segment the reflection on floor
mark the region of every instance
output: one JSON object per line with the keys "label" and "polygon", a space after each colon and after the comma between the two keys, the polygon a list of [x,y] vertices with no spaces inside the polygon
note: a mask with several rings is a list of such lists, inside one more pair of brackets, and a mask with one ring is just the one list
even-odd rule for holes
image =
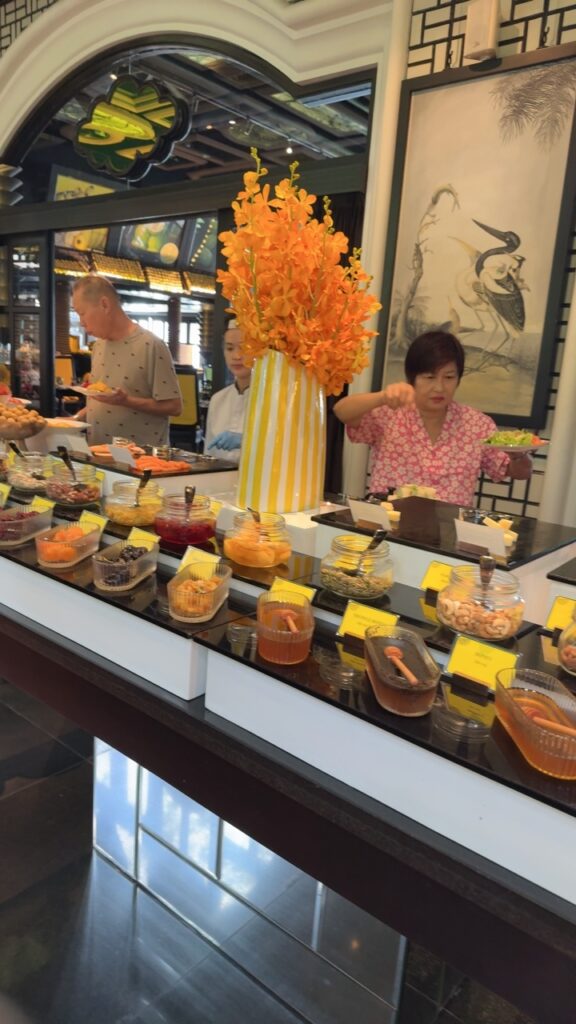
{"label": "reflection on floor", "polygon": [[0,681],[0,993],[0,1024],[327,1024],[532,1024],[521,1012],[455,972],[425,950],[409,945],[397,934],[137,765],[78,729],[44,705]]}

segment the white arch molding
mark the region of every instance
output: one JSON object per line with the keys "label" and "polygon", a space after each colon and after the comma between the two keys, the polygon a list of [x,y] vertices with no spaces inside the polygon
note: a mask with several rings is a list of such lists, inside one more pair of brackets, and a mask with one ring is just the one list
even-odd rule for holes
{"label": "white arch molding", "polygon": [[[196,35],[236,45],[262,59],[297,84],[304,85],[352,72],[377,69],[362,245],[364,266],[374,277],[374,290],[380,294],[394,153],[400,85],[406,70],[411,4],[408,0],[308,0],[291,5],[287,0],[161,0],[138,0],[138,4],[113,0],[59,0],[22,31],[0,60],[0,157],[44,96],[85,64],[115,46],[137,44],[138,40],[168,34]],[[356,494],[363,491],[366,469],[366,453],[357,446],[353,452],[347,447],[344,461],[346,490]],[[354,381],[353,391],[371,388],[371,367]]]}

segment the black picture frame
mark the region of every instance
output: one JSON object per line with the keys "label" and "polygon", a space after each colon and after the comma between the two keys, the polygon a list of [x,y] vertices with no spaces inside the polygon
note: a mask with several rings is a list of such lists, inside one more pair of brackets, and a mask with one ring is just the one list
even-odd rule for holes
{"label": "black picture frame", "polygon": [[[443,242],[438,222],[441,203],[458,199],[460,189],[446,190],[447,178],[436,183],[442,197],[429,190],[429,204],[421,208],[424,233],[408,235],[405,228],[415,206],[408,207],[416,193],[419,167],[422,179],[431,174],[425,155],[433,166],[436,154],[439,168],[449,157],[450,137],[443,133],[442,112],[448,131],[452,118],[469,119],[471,133],[491,118],[484,113],[476,120],[471,99],[488,98],[496,113],[487,132],[502,134],[502,151],[485,152],[486,167],[511,156],[503,151],[512,141],[517,150],[524,132],[527,153],[547,144],[537,138],[535,127],[508,107],[505,94],[520,96],[521,74],[527,89],[561,74],[564,86],[568,80],[574,98],[576,87],[576,44],[562,46],[407,80],[402,87],[383,280],[379,334],[383,343],[377,346],[373,379],[374,391],[393,380],[403,379],[403,353],[414,336],[431,327],[454,331],[467,350],[467,370],[457,398],[491,415],[499,425],[540,429],[545,425],[551,376],[576,202],[576,103],[562,124],[562,166],[555,160],[557,193],[542,197],[545,204],[550,199],[549,238],[545,239],[550,251],[537,282],[538,301],[530,295],[526,272],[532,268],[523,251],[522,235],[529,224],[515,225],[513,213],[504,213],[501,223],[491,224],[478,197],[478,210],[467,209],[458,222],[469,216],[471,244],[449,233],[449,212],[445,216]],[[448,281],[451,265],[439,259],[442,245],[448,250],[450,239],[469,261],[468,276],[486,307],[486,316],[474,320],[473,296],[463,288],[464,271],[457,291],[456,275]],[[498,198],[503,210],[521,209],[521,199],[530,207],[530,166],[525,162],[510,179],[509,194]],[[438,282],[446,275],[446,310],[444,314],[438,286],[427,294],[421,286],[430,252],[430,234],[435,232]],[[458,139],[453,141],[458,173],[466,177],[466,150],[458,151]],[[438,144],[425,137],[432,124],[440,125]],[[541,202],[532,207],[532,217],[547,218]],[[529,305],[541,310],[527,331]],[[546,254],[532,246],[534,264],[543,263]],[[403,275],[410,283],[403,293],[398,285]],[[473,318],[464,326],[459,309]],[[470,83],[484,82],[484,88],[471,90]],[[499,206],[491,202],[487,191],[485,207]],[[416,290],[410,301],[410,290],[417,277]],[[478,160],[470,179],[477,180]],[[500,255],[486,255],[500,246]],[[492,227],[507,238],[493,236]],[[484,152],[481,138],[476,152]],[[450,302],[451,289],[456,301]]]}

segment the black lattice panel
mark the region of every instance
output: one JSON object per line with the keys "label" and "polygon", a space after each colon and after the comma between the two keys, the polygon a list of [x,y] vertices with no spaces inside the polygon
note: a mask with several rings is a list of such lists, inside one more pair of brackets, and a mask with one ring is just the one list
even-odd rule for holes
{"label": "black lattice panel", "polygon": [[[459,0],[413,0],[407,74],[410,78],[442,71],[449,67],[464,65],[463,49],[468,1]],[[534,50],[544,46],[553,46],[576,41],[576,0],[500,0],[501,20],[497,55],[502,57]],[[485,479],[481,480],[477,496],[481,506],[499,511],[525,515],[536,515],[542,495],[546,456],[538,454],[534,460],[534,471],[531,481],[495,484]],[[546,428],[541,433],[546,437],[550,436],[563,357],[566,329],[576,272],[576,235],[566,265],[566,283],[557,328],[554,368],[551,375]]]}
{"label": "black lattice panel", "polygon": [[53,5],[58,0],[8,0],[8,2],[3,2],[0,7],[0,54],[4,52],[14,41],[21,31],[27,27],[38,14]]}

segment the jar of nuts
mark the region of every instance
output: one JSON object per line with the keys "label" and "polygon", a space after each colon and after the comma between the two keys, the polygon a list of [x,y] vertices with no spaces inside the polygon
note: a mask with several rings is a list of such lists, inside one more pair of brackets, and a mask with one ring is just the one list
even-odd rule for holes
{"label": "jar of nuts", "polygon": [[516,634],[522,622],[525,602],[520,593],[519,581],[513,574],[497,570],[493,572],[489,584],[483,588],[479,565],[462,565],[452,569],[450,580],[447,586],[438,593],[436,612],[441,623],[455,631],[480,639],[497,642],[509,639]]}

